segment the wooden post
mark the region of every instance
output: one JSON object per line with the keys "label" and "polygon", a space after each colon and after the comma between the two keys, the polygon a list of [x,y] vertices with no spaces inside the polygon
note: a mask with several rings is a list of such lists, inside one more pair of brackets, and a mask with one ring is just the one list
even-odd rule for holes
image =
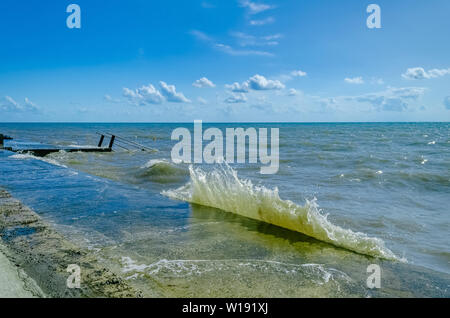
{"label": "wooden post", "polygon": [[104,135],[101,135],[100,140],[98,144],[99,149],[101,147],[102,147],[103,142],[105,137]]}
{"label": "wooden post", "polygon": [[114,135],[112,135],[110,140],[109,147],[107,148],[111,149],[113,146],[116,136]]}

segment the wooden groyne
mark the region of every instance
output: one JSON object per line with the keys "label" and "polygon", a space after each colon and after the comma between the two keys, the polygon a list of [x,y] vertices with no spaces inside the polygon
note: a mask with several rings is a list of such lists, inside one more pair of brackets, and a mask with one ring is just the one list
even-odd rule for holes
{"label": "wooden groyne", "polygon": [[112,148],[114,144],[116,136],[112,135],[110,137],[110,141],[107,147],[103,147],[103,143],[106,136],[101,135],[100,140],[97,147],[62,147],[50,145],[39,145],[39,147],[27,147],[23,148],[5,147],[4,140],[11,140],[14,138],[1,134],[0,135],[0,149],[2,149],[18,153],[29,153],[36,156],[43,157],[49,154],[58,152],[62,151],[67,152],[87,152],[91,153],[96,152],[112,152]]}
{"label": "wooden groyne", "polygon": [[12,138],[8,136],[1,134],[0,135],[0,149],[3,149],[4,147],[4,140],[12,140]]}
{"label": "wooden groyne", "polygon": [[[67,146],[57,146],[41,144],[37,146],[16,148],[11,146],[5,146],[4,141],[6,140],[10,140],[14,139],[0,133],[0,149],[6,150],[18,153],[29,153],[36,156],[43,157],[50,154],[62,151],[71,153],[74,152],[99,153],[113,152],[113,146],[116,145],[119,147],[128,151],[131,149],[143,151],[155,152],[157,150],[138,143],[123,137],[117,136],[115,134],[107,133],[96,133],[101,136],[97,146],[87,146],[81,147]],[[104,147],[105,138],[109,138],[109,142],[108,146]]]}

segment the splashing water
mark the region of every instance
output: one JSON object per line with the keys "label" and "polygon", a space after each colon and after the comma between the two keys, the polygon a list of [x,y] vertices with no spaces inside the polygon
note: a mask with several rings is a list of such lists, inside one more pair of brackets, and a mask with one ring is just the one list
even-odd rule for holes
{"label": "splashing water", "polygon": [[218,209],[268,223],[301,233],[314,238],[361,254],[393,260],[406,261],[399,258],[385,246],[381,239],[369,237],[365,234],[345,229],[331,223],[318,207],[316,200],[306,201],[305,207],[298,205],[291,201],[281,199],[277,188],[269,189],[263,186],[256,186],[249,180],[239,179],[236,171],[225,163],[212,171],[207,172],[199,168],[189,167],[191,181],[189,183],[175,190],[163,191],[162,194],[171,198]]}

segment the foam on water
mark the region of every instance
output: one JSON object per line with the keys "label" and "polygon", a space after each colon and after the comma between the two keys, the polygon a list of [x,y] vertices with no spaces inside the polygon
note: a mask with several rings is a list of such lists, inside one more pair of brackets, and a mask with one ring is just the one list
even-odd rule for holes
{"label": "foam on water", "polygon": [[228,271],[237,268],[244,268],[255,271],[274,273],[278,272],[287,275],[294,275],[300,273],[308,278],[313,282],[320,285],[328,283],[333,280],[337,280],[350,283],[353,280],[345,273],[336,269],[327,267],[321,264],[293,264],[276,261],[267,260],[247,259],[205,260],[172,260],[162,259],[154,263],[148,265],[144,264],[139,264],[128,256],[121,257],[122,271],[126,275],[126,279],[132,279],[139,278],[143,274],[154,276],[162,275],[172,277],[183,277],[197,275],[201,275],[209,272]]}
{"label": "foam on water", "polygon": [[172,198],[219,209],[253,219],[265,222],[307,235],[314,238],[361,254],[393,260],[402,260],[387,248],[381,239],[370,237],[365,234],[345,229],[331,223],[318,207],[316,200],[307,201],[303,207],[291,201],[281,199],[277,188],[269,189],[263,186],[255,186],[251,181],[238,178],[237,172],[225,164],[208,172],[198,168],[189,167],[191,181],[180,188],[162,192],[162,194]]}
{"label": "foam on water", "polygon": [[23,154],[18,153],[18,154],[11,155],[10,158],[18,159],[22,160],[27,159],[34,159],[46,162],[47,163],[65,168],[67,168],[68,167],[64,165],[54,159],[43,157],[38,157],[27,153]]}

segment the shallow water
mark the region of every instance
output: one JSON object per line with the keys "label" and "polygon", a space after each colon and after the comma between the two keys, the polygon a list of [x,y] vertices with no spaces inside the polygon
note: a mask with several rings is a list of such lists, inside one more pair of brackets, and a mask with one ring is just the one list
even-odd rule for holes
{"label": "shallow water", "polygon": [[[55,153],[42,159],[3,152],[0,156],[0,184],[33,208],[69,238],[92,249],[109,267],[143,290],[147,296],[317,296],[321,297],[416,296],[449,296],[450,268],[449,232],[450,174],[450,124],[348,124],[214,125],[220,127],[280,127],[280,172],[275,175],[259,175],[259,165],[231,165],[241,181],[249,179],[253,186],[273,191],[276,186],[281,202],[288,200],[297,207],[304,207],[307,201],[316,198],[322,215],[327,215],[327,221],[334,226],[378,240],[399,259],[406,259],[407,263],[378,259],[345,245],[326,243],[319,235],[315,238],[238,215],[217,209],[175,200],[161,194],[188,186],[191,178],[188,165],[170,163],[170,150],[175,143],[170,140],[171,131],[177,127],[192,127],[188,124],[0,124],[0,131],[25,142],[40,142],[63,145],[96,145],[98,137],[96,131],[113,132],[157,149],[158,152],[125,151],[119,148],[112,154]],[[373,263],[380,264],[383,272],[382,289],[374,291],[366,288],[367,266]],[[217,171],[218,166],[196,166],[206,174]],[[225,201],[237,191],[216,195]],[[227,210],[234,208],[218,204],[205,204]]]}

